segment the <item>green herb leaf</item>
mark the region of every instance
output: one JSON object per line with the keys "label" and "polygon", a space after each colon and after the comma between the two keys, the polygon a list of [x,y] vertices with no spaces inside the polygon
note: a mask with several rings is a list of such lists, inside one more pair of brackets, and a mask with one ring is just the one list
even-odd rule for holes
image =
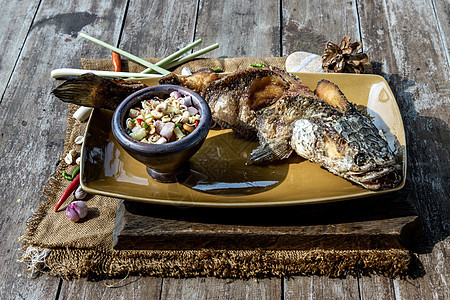
{"label": "green herb leaf", "polygon": [[257,63],[253,64],[250,64],[250,66],[260,68],[261,67],[265,67],[267,66],[263,63]]}

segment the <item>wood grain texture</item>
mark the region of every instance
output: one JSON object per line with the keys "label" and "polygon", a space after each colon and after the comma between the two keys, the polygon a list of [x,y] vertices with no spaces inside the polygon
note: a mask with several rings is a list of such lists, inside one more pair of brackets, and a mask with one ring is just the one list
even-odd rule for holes
{"label": "wood grain texture", "polygon": [[[112,33],[110,29],[118,19],[105,3],[88,1],[64,2],[48,0],[41,2],[33,23],[24,43],[22,51],[0,106],[0,113],[3,117],[0,121],[0,171],[2,175],[0,190],[4,205],[0,212],[1,227],[0,262],[7,272],[1,272],[1,280],[0,299],[21,298],[29,299],[40,298],[55,298],[60,279],[52,277],[41,277],[36,280],[30,280],[24,273],[24,266],[16,263],[21,245],[18,240],[25,229],[24,224],[38,204],[40,193],[48,177],[52,175],[62,154],[65,134],[67,106],[50,95],[51,89],[58,85],[50,76],[50,71],[55,68],[66,67],[78,67],[86,43],[77,38],[78,31],[84,30],[94,35],[103,34],[105,38]],[[116,1],[113,5],[119,6],[122,1]],[[94,50],[92,56],[99,56]]]}
{"label": "wood grain texture", "polygon": [[284,281],[284,290],[283,299],[289,300],[298,299],[334,299],[338,300],[343,299],[359,299],[358,283],[356,277],[347,277],[343,279],[332,278],[316,276],[311,276],[307,277],[297,277],[286,279]]}
{"label": "wood grain texture", "polygon": [[153,300],[160,299],[160,293],[162,282],[162,278],[150,277],[129,276],[121,279],[105,280],[98,282],[89,281],[82,279],[69,282],[67,281],[63,281],[58,299],[75,299],[121,299],[125,300],[132,299],[144,299]]}
{"label": "wood grain texture", "polygon": [[0,26],[0,53],[2,54],[0,57],[0,95],[3,95],[7,84],[13,71],[23,45],[33,20],[34,16],[39,5],[39,1],[21,1],[17,3],[17,1],[5,1],[1,3],[2,19],[2,26]]}
{"label": "wood grain texture", "polygon": [[450,238],[446,238],[445,240],[435,245],[432,253],[421,255],[420,259],[424,267],[423,275],[413,279],[409,278],[405,279],[396,279],[392,280],[393,289],[396,299],[428,299],[433,300],[450,299],[450,289],[449,285],[450,279]]}
{"label": "wood grain texture", "polygon": [[[408,159],[408,180],[412,190],[408,199],[417,209],[424,221],[425,237],[429,246],[443,239],[449,234],[450,222],[450,202],[448,202],[450,169],[442,167],[442,161],[450,161],[450,132],[448,128],[450,103],[450,91],[448,80],[449,69],[439,37],[438,25],[435,18],[428,18],[426,12],[433,9],[428,2],[415,6],[395,1],[386,1],[383,5],[361,4],[359,8],[363,26],[364,43],[373,61],[380,64],[379,71],[389,82],[398,102],[406,130]],[[426,42],[428,47],[423,47],[418,51],[412,51],[417,43]],[[389,27],[389,34],[385,33]]]}
{"label": "wood grain texture", "polygon": [[193,299],[199,300],[214,299],[220,300],[225,299],[247,299],[264,300],[279,299],[281,292],[280,279],[237,280],[232,280],[220,279],[205,277],[207,278],[175,279],[165,279],[161,292],[161,300],[178,299],[182,300]]}
{"label": "wood grain texture", "polygon": [[447,66],[450,66],[450,51],[449,46],[450,48],[450,2],[446,0],[431,0],[431,4],[433,8],[433,12],[436,16],[438,29],[440,37],[440,41],[444,50],[444,54],[446,57],[447,62]]}
{"label": "wood grain texture", "polygon": [[[411,189],[408,199],[416,208],[424,223],[424,233],[423,238],[416,248],[417,252],[426,253],[418,256],[425,270],[419,270],[419,278],[413,279],[392,281],[392,290],[396,299],[448,299],[448,264],[442,261],[448,260],[448,241],[440,242],[448,236],[450,225],[450,204],[448,200],[449,186],[449,168],[443,167],[442,163],[450,160],[449,147],[450,143],[449,124],[450,91],[448,83],[449,68],[446,41],[442,39],[442,32],[448,32],[448,23],[443,22],[448,16],[439,11],[436,16],[433,12],[438,6],[442,7],[441,1],[428,1],[415,4],[395,1],[383,1],[380,5],[373,2],[357,2],[361,23],[363,41],[366,50],[377,68],[377,73],[385,77],[389,83],[398,102],[406,130],[408,158],[408,176],[407,181]],[[374,293],[363,281],[361,288],[368,293]],[[419,44],[427,46],[417,48]],[[432,3],[438,3],[434,8]]]}
{"label": "wood grain texture", "polygon": [[358,282],[360,289],[360,299],[365,300],[377,299],[390,300],[394,300],[395,298],[392,279],[386,277],[374,275],[375,276],[361,276]]}
{"label": "wood grain texture", "polygon": [[[161,1],[144,0],[142,1],[131,1],[129,5],[121,38],[119,48],[130,52],[140,57],[165,57],[194,41],[194,32],[197,9],[197,0],[189,0],[177,1],[173,0]],[[207,46],[204,42],[194,49],[195,51]]]}
{"label": "wood grain texture", "polygon": [[203,248],[226,249],[294,249],[299,250],[322,249],[328,250],[383,249],[403,249],[411,244],[420,233],[421,223],[411,206],[401,198],[401,192],[385,196],[382,200],[374,197],[370,198],[308,206],[240,209],[180,208],[169,206],[160,206],[129,202],[121,202],[116,217],[116,227],[113,235],[114,249],[199,249]]}
{"label": "wood grain texture", "polygon": [[[45,160],[40,162],[37,172],[47,168],[45,175],[35,181],[35,188],[23,189],[27,178],[21,176],[22,183],[15,181],[17,177],[17,167],[27,169],[35,163],[31,160],[19,162],[22,155],[18,155],[22,150],[27,133],[25,135],[21,119],[14,121],[9,120],[9,128],[7,127],[5,117],[18,109],[14,106],[17,100],[8,98],[7,82],[11,80],[9,87],[17,83],[21,78],[11,79],[14,71],[21,70],[16,65],[37,9],[40,1],[28,1],[24,2],[10,1],[3,1],[2,6],[2,16],[0,30],[0,46],[1,50],[0,63],[0,110],[2,114],[0,129],[0,169],[2,173],[0,186],[2,205],[0,212],[0,261],[2,268],[0,275],[0,299],[43,299],[54,298],[58,287],[59,279],[50,277],[40,277],[36,279],[31,278],[23,272],[23,265],[18,265],[16,261],[20,254],[18,239],[24,230],[23,224],[36,204],[40,189],[36,184],[42,184],[47,176],[51,174],[51,170],[55,168],[55,164],[49,164]],[[27,93],[22,92],[17,99],[27,97]],[[14,152],[9,155],[3,151]],[[16,106],[24,107],[19,102]],[[21,132],[17,136],[15,131]],[[25,54],[27,49],[22,50]]]}
{"label": "wood grain texture", "polygon": [[[84,1],[69,2],[48,0],[30,2],[13,0],[2,4],[0,43],[2,49],[0,92],[3,96],[0,105],[0,161],[2,205],[0,212],[0,261],[4,270],[0,273],[0,299],[11,299],[100,298],[130,299],[134,293],[156,299],[179,295],[190,298],[200,295],[206,298],[240,299],[245,297],[279,299],[368,299],[385,297],[389,299],[449,299],[449,188],[449,169],[444,166],[449,160],[449,28],[449,5],[447,0],[411,1],[296,1],[261,1],[233,2],[200,1],[198,16],[192,18],[194,10],[190,6],[185,16],[176,10],[176,2],[160,1],[129,1],[129,18],[125,19],[126,2]],[[57,295],[59,279],[44,275],[36,279],[27,278],[22,266],[15,263],[20,245],[17,241],[24,229],[24,223],[37,205],[42,186],[55,169],[63,150],[66,106],[56,101],[48,94],[58,83],[49,78],[50,69],[64,67],[80,67],[79,57],[108,58],[111,52],[75,36],[80,31],[124,47],[132,43],[138,55],[164,55],[197,38],[204,39],[203,45],[219,42],[221,47],[207,56],[266,56],[286,55],[298,50],[322,53],[325,41],[338,41],[346,34],[363,41],[365,49],[374,63],[375,70],[389,81],[399,103],[407,132],[409,158],[408,199],[417,209],[425,224],[426,236],[416,250],[424,253],[419,256],[425,270],[418,278],[391,280],[377,276],[359,278],[359,292],[357,278],[333,279],[318,277],[296,277],[282,280],[236,281],[200,278],[186,280],[170,279],[161,279],[129,277],[121,284],[119,279],[105,283],[120,285],[118,289],[106,288],[104,282],[89,282],[82,280],[62,283],[61,294]],[[160,39],[162,50],[152,44],[139,46],[139,36],[153,38],[151,31],[170,33],[172,28],[164,30],[157,26],[163,16],[180,16],[187,28],[174,28],[176,40]],[[154,24],[149,28],[139,28],[139,21],[153,22],[146,14],[150,11],[156,13]],[[125,33],[121,36],[121,24],[125,20]],[[180,7],[185,7],[190,1],[182,2]],[[180,37],[184,34],[189,37],[185,40]]]}
{"label": "wood grain texture", "polygon": [[348,35],[352,37],[352,41],[360,40],[359,23],[356,7],[356,1],[310,1],[298,0],[290,1],[282,0],[282,55],[286,56],[296,51],[305,51],[321,55],[324,52],[326,41],[332,41],[339,44],[343,36]]}
{"label": "wood grain texture", "polygon": [[210,57],[255,57],[280,56],[279,23],[279,14],[278,1],[273,0],[267,1],[261,0],[241,1],[237,0],[227,1],[214,1],[202,0],[200,3],[197,24],[195,34],[195,38],[201,38],[205,44],[210,44],[219,43],[221,47],[207,56]]}

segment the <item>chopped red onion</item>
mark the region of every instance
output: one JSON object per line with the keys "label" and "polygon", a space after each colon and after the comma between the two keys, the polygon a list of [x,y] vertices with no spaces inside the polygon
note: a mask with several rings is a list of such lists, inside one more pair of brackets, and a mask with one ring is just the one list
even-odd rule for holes
{"label": "chopped red onion", "polygon": [[187,109],[190,114],[190,116],[193,116],[197,114],[198,112],[197,108],[193,107],[194,106],[190,106],[188,107],[187,108]]}
{"label": "chopped red onion", "polygon": [[174,91],[170,93],[170,97],[173,97],[177,99],[182,97],[182,96],[178,91]]}
{"label": "chopped red onion", "polygon": [[173,128],[174,130],[175,124],[172,122],[166,122],[161,130],[160,135],[164,137],[168,140],[169,140],[173,133]]}
{"label": "chopped red onion", "polygon": [[163,122],[158,120],[157,122],[156,120],[155,129],[156,133],[159,134],[160,134],[161,131],[164,126],[164,123]]}
{"label": "chopped red onion", "polygon": [[181,103],[187,107],[188,107],[192,105],[192,100],[191,96],[188,95],[183,98],[183,103]]}

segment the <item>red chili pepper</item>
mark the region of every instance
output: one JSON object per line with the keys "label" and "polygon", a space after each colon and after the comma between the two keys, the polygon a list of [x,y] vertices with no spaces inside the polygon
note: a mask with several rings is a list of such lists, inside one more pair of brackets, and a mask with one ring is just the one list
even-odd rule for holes
{"label": "red chili pepper", "polygon": [[120,72],[121,70],[121,58],[119,53],[112,51],[111,56],[112,54],[112,62],[114,67],[114,71],[116,72]]}
{"label": "red chili pepper", "polygon": [[144,121],[142,120],[144,119],[136,119],[136,120],[140,126]]}
{"label": "red chili pepper", "polygon": [[199,121],[197,119],[195,122],[195,127],[197,127],[199,123]]}
{"label": "red chili pepper", "polygon": [[61,196],[57,203],[55,207],[55,212],[57,212],[60,207],[65,201],[72,192],[78,187],[80,180],[80,174],[78,174],[73,180]]}

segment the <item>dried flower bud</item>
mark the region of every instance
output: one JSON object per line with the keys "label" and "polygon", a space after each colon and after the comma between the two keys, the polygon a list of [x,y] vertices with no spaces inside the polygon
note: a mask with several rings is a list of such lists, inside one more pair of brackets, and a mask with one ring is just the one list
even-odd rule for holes
{"label": "dried flower bud", "polygon": [[76,222],[83,218],[87,215],[88,209],[88,208],[85,202],[81,201],[74,201],[69,204],[66,209],[66,215],[71,221]]}

